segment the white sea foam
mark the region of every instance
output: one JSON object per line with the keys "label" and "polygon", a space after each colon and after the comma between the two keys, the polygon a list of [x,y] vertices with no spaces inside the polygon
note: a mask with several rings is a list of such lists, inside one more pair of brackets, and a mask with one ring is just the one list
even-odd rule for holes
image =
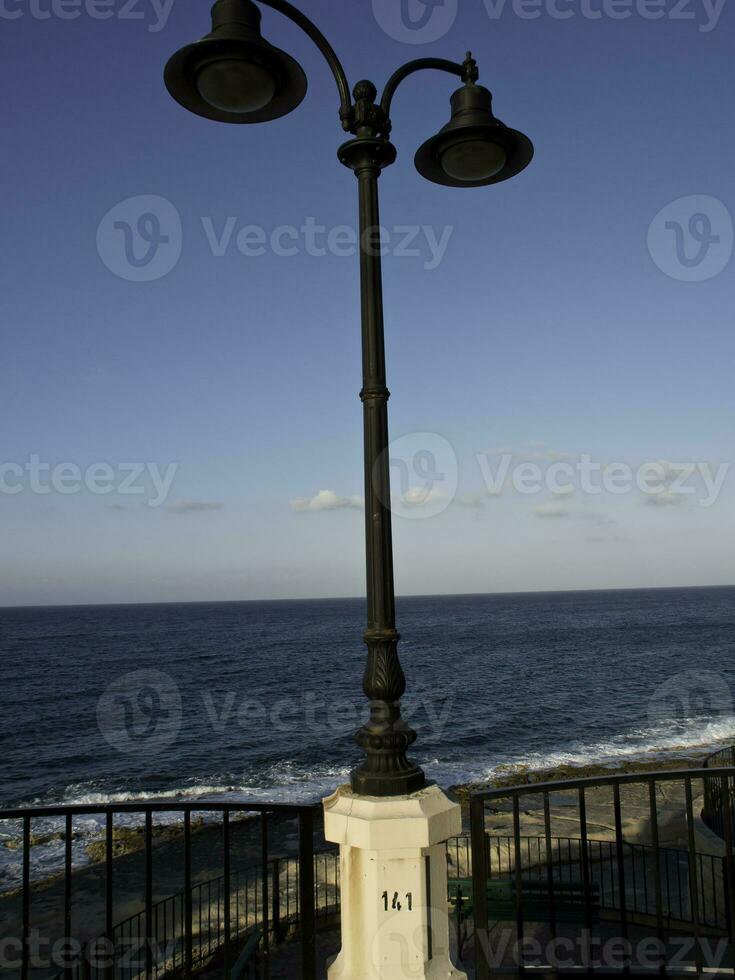
{"label": "white sea foam", "polygon": [[[444,786],[489,778],[498,772],[514,768],[548,769],[560,766],[610,765],[627,760],[665,757],[713,752],[724,746],[735,743],[735,715],[713,720],[689,720],[637,729],[592,743],[573,742],[548,752],[529,752],[522,755],[507,753],[465,761],[458,765],[449,745],[447,756],[424,760],[423,765],[430,777]],[[60,798],[33,801],[33,805],[98,806],[169,800],[177,806],[208,799],[218,802],[246,802],[311,803],[329,794],[349,777],[349,767],[324,765],[305,770],[284,759],[260,774],[258,781],[246,779],[239,781],[223,779],[190,783],[164,792],[157,792],[135,789],[106,792],[96,784],[74,784],[67,787]],[[156,821],[165,822],[171,814],[156,814]]]}
{"label": "white sea foam", "polygon": [[[573,742],[549,752],[530,752],[523,755],[500,754],[496,757],[465,761],[459,766],[449,750],[446,758],[423,760],[428,777],[445,786],[484,781],[516,769],[546,770],[561,766],[614,765],[619,762],[705,754],[735,743],[735,715],[714,720],[693,719],[641,728],[592,743]],[[191,783],[163,793],[135,789],[106,792],[97,784],[74,784],[67,787],[60,798],[34,802],[30,805],[103,806],[135,802],[170,801],[175,808],[194,801],[245,802],[312,803],[332,793],[335,787],[349,780],[349,767],[324,765],[305,771],[286,759],[266,770],[262,781],[219,779]],[[20,874],[19,852],[2,845],[17,843],[21,829],[19,825],[4,826],[0,846],[0,892],[17,886]],[[75,818],[74,865],[79,866],[89,863],[85,845],[103,831],[103,814],[90,814]],[[63,859],[63,842],[51,841],[34,847],[34,867],[41,878],[58,870]],[[61,830],[61,821],[55,818],[40,818],[34,822],[34,833],[40,836]],[[115,815],[116,826],[141,826],[143,814],[127,813]],[[182,812],[172,811],[155,814],[155,825],[174,824],[183,820]],[[219,815],[213,811],[201,813],[205,820],[218,821]]]}
{"label": "white sea foam", "polygon": [[521,756],[507,754],[494,759],[463,766],[461,770],[446,761],[436,760],[425,767],[431,776],[443,785],[483,781],[515,769],[545,770],[565,766],[580,766],[598,765],[614,767],[617,763],[650,759],[663,759],[691,755],[705,755],[735,743],[735,715],[715,720],[688,720],[678,723],[646,727],[588,744],[576,742],[549,752],[527,753]]}

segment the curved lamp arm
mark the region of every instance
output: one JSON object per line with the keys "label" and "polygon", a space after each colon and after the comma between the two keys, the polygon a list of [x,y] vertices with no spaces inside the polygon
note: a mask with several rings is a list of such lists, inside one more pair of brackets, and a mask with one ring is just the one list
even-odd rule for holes
{"label": "curved lamp arm", "polygon": [[288,18],[304,31],[314,42],[325,58],[335,78],[339,92],[341,105],[340,110],[340,116],[343,121],[348,120],[352,112],[352,103],[349,83],[342,65],[333,48],[324,35],[308,17],[286,0],[258,0],[258,2],[279,12]]}
{"label": "curved lamp arm", "polygon": [[408,63],[394,73],[387,83],[381,101],[381,109],[389,120],[392,105],[392,101],[397,89],[402,82],[411,75],[421,70],[430,69],[443,71],[457,76],[466,82],[476,82],[479,77],[479,73],[476,62],[469,51],[464,63],[460,64],[445,59],[433,58],[418,59]]}

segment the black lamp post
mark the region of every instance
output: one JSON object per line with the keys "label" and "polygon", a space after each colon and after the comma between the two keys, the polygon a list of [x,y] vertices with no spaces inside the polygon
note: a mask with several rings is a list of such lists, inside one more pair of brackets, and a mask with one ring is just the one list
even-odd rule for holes
{"label": "black lamp post", "polygon": [[[400,83],[418,70],[435,69],[460,77],[464,85],[453,94],[451,122],[420,148],[414,161],[419,172],[433,182],[454,187],[477,187],[499,182],[520,173],[530,162],[534,152],[530,140],[493,117],[491,92],[476,84],[480,73],[470,54],[462,64],[435,58],[416,59],[398,70],[388,82],[380,103],[373,82],[361,81],[354,88],[354,103],[343,67],[326,38],[310,20],[286,0],[260,0],[300,26],[323,53],[339,87],[341,126],[354,137],[339,148],[339,160],[357,175],[359,190],[363,379],[365,503],[368,625],[364,637],[369,653],[362,687],[371,704],[370,721],[355,735],[367,758],[352,775],[352,790],[362,795],[382,797],[410,794],[426,786],[424,772],[405,755],[417,736],[401,717],[400,700],[405,690],[405,678],[399,660],[395,612],[388,448],[388,426],[381,260],[374,241],[379,226],[378,179],[383,169],[396,161],[396,150],[390,141],[392,99]],[[261,37],[261,12],[252,0],[217,0],[212,9],[212,33],[177,52],[166,65],[165,82],[173,98],[192,112],[216,121],[246,124],[263,122],[288,114],[303,101],[307,88],[306,76],[296,61]]]}

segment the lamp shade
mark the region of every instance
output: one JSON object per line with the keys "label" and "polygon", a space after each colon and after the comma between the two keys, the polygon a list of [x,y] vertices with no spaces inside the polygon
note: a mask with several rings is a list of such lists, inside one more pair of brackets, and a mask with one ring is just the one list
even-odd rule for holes
{"label": "lamp shade", "polygon": [[212,9],[212,32],[205,37],[183,48],[171,57],[165,68],[164,78],[167,89],[175,100],[195,114],[217,121],[242,124],[250,124],[272,120],[288,114],[302,102],[307,90],[307,80],[302,68],[292,57],[266,41],[260,32],[261,12],[251,0],[217,0]]}
{"label": "lamp shade", "polygon": [[457,187],[478,187],[500,182],[515,175],[527,167],[533,156],[533,145],[525,135],[508,127],[492,114],[492,96],[488,89],[469,82],[454,93],[451,100],[452,114],[450,121],[438,134],[422,145],[415,156],[415,165],[422,176],[438,184]]}

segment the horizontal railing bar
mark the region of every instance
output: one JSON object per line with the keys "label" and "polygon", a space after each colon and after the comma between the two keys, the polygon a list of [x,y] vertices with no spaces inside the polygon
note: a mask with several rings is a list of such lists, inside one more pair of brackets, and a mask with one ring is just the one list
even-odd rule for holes
{"label": "horizontal railing bar", "polygon": [[515,796],[534,795],[538,793],[551,792],[556,793],[568,790],[586,789],[605,786],[652,782],[661,782],[708,779],[726,776],[735,776],[735,767],[723,767],[716,770],[704,768],[681,770],[615,774],[582,778],[574,780],[543,782],[476,791],[471,794],[471,799],[485,800],[509,798]]}
{"label": "horizontal railing bar", "polygon": [[[654,847],[653,843],[623,841],[624,848],[628,849],[631,857],[634,852],[652,851]],[[552,835],[552,842],[566,844],[580,843],[581,837]],[[508,843],[512,843],[515,839],[513,835],[506,835],[496,834],[486,830],[487,836],[493,841]],[[589,837],[587,842],[591,845],[597,845],[614,843],[614,838]],[[467,845],[471,842],[470,834],[463,834],[450,839],[449,843],[454,845],[458,842]],[[671,847],[659,847],[661,853],[670,855],[686,853],[686,849]],[[521,835],[520,840],[527,842],[544,842],[544,835]],[[697,852],[701,857],[713,857],[705,852]],[[336,851],[325,851],[318,853],[336,854]],[[539,859],[538,865],[543,865],[544,861],[543,857]]]}

